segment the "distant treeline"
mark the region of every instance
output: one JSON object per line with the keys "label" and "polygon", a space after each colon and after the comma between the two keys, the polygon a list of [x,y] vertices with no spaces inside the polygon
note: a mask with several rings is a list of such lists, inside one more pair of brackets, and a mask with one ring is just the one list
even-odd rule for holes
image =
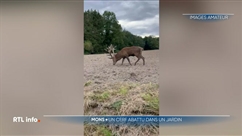
{"label": "distant treeline", "polygon": [[158,49],[159,47],[159,37],[149,36],[143,38],[139,36],[135,35],[134,35],[130,32],[122,28],[117,19],[115,13],[109,11],[105,11],[102,16],[98,11],[94,10],[88,10],[84,12],[84,48],[85,54],[90,54],[105,53],[104,49],[111,44],[115,45],[117,50],[117,51],[127,46],[140,46],[144,48],[144,50],[151,50]]}

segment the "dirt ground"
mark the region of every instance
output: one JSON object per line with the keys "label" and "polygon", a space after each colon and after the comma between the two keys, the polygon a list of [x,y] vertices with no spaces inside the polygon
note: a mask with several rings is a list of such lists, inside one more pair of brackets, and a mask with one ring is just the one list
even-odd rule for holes
{"label": "dirt ground", "polygon": [[84,77],[86,81],[92,81],[96,84],[100,84],[100,85],[109,83],[126,82],[132,82],[147,83],[151,82],[154,83],[158,83],[158,55],[159,51],[157,50],[153,50],[155,51],[143,51],[143,55],[145,58],[146,63],[144,66],[141,58],[135,67],[134,64],[137,59],[136,57],[131,56],[130,59],[132,66],[130,66],[126,58],[123,65],[122,64],[121,66],[122,60],[118,61],[115,66],[114,64],[113,66],[112,60],[108,58],[107,54],[95,55],[85,55],[84,58]]}

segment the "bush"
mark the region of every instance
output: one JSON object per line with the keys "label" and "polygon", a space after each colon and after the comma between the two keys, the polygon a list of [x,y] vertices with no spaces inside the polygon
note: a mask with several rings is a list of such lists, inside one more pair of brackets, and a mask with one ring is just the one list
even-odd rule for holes
{"label": "bush", "polygon": [[89,41],[85,41],[84,44],[84,53],[87,54],[93,53],[93,47],[91,42]]}

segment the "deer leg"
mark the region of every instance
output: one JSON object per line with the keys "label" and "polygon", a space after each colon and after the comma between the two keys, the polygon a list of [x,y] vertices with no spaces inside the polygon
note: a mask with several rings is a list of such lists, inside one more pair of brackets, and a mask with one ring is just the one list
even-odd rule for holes
{"label": "deer leg", "polygon": [[125,59],[124,57],[122,60],[122,66]]}
{"label": "deer leg", "polygon": [[126,57],[129,62],[130,65],[132,65],[130,62],[129,58],[127,57]]}
{"label": "deer leg", "polygon": [[135,66],[136,64],[140,59],[139,57],[138,59],[135,63]]}
{"label": "deer leg", "polygon": [[141,57],[143,61],[143,65],[145,65],[145,59],[142,55]]}

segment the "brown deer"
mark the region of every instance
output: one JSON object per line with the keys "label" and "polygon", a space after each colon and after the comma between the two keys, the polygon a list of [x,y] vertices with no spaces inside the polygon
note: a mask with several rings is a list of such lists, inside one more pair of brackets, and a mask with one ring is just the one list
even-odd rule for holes
{"label": "brown deer", "polygon": [[[130,62],[129,56],[136,56],[138,59],[135,63],[134,65],[136,65],[136,64],[141,58],[143,61],[143,65],[145,65],[145,59],[142,55],[143,48],[142,48],[138,46],[125,47],[121,50],[115,54],[114,53],[115,48],[112,45],[108,47],[107,50],[108,51],[110,56],[112,57],[108,59],[112,59],[113,61],[113,65],[115,65],[121,58],[122,60],[122,66],[124,61],[126,58],[131,66],[132,64]],[[112,54],[113,52],[113,56]]]}

